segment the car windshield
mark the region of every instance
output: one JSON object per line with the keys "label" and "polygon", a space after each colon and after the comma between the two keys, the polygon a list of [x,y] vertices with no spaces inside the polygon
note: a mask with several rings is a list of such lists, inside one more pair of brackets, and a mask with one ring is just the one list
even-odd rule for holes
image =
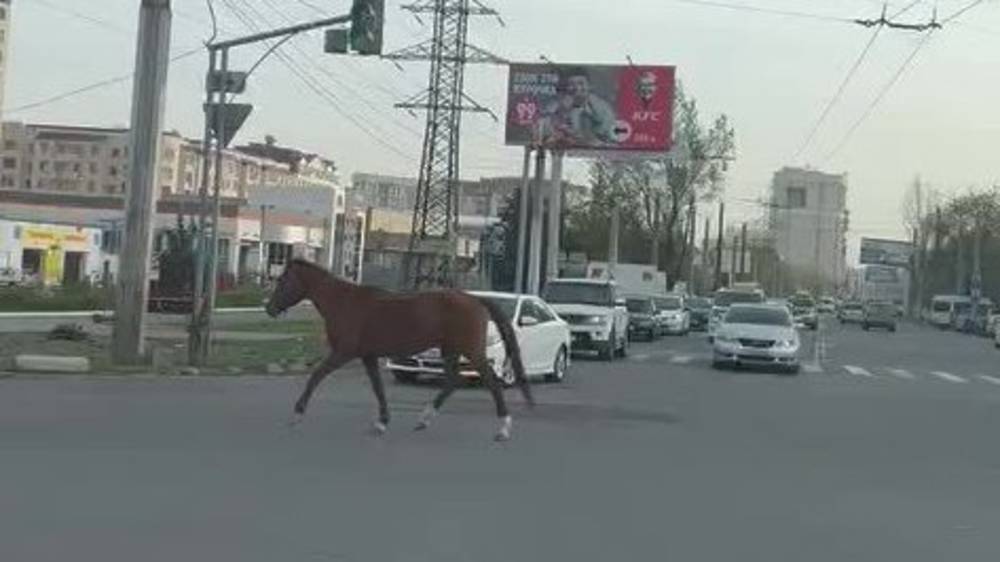
{"label": "car windshield", "polygon": [[551,304],[584,304],[602,306],[609,306],[613,305],[611,286],[604,284],[588,283],[554,282],[547,285],[542,295],[544,300]]}
{"label": "car windshield", "polygon": [[681,307],[681,299],[674,297],[661,297],[656,300],[657,307],[661,310],[679,310]]}
{"label": "car windshield", "polygon": [[687,301],[690,308],[697,310],[702,310],[707,309],[712,307],[712,302],[710,299],[702,297],[694,297]]}
{"label": "car windshield", "polygon": [[811,297],[807,296],[800,295],[796,295],[790,299],[792,305],[797,308],[806,308],[814,306],[814,301]]}
{"label": "car windshield", "polygon": [[652,313],[653,309],[652,303],[649,299],[641,298],[628,298],[626,301],[627,310],[631,313],[646,314]]}
{"label": "car windshield", "polygon": [[513,319],[517,303],[517,299],[510,297],[486,296],[485,297],[481,296],[480,298],[496,305],[501,310],[505,317],[509,320]]}
{"label": "car windshield", "polygon": [[879,303],[875,304],[870,304],[868,307],[869,312],[874,313],[881,314],[890,313],[894,313],[896,309],[895,305],[890,304],[886,303]]}
{"label": "car windshield", "polygon": [[749,324],[779,326],[791,326],[791,320],[788,314],[787,310],[777,307],[755,307],[738,306],[730,308],[723,321],[728,324]]}
{"label": "car windshield", "polygon": [[951,303],[944,301],[935,301],[932,306],[933,310],[936,312],[947,312],[951,310]]}
{"label": "car windshield", "polygon": [[743,303],[751,304],[764,302],[763,295],[756,292],[742,292],[724,291],[716,294],[714,301],[715,306],[726,307],[736,304]]}

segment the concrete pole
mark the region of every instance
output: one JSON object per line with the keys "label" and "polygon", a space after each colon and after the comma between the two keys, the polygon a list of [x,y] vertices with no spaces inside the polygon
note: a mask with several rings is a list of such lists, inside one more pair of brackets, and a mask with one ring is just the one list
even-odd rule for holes
{"label": "concrete pole", "polygon": [[[207,229],[208,194],[211,136],[212,124],[205,113],[201,160],[201,180],[199,188],[199,198],[197,235],[192,302],[192,312],[188,338],[188,362],[193,366],[201,365],[204,355],[201,350],[202,341],[203,319],[202,311],[205,304],[205,276],[207,253],[206,241]],[[216,94],[212,88],[210,80],[206,78],[206,103],[209,107],[215,102]],[[216,70],[216,50],[209,49],[209,69],[206,76],[212,76]]]}
{"label": "concrete pole", "polygon": [[609,278],[614,279],[616,267],[619,260],[619,246],[620,224],[620,210],[618,205],[613,205],[611,211],[611,216],[609,234],[608,265],[608,272]]}
{"label": "concrete pole", "polygon": [[746,222],[744,222],[741,227],[740,252],[740,265],[739,272],[741,276],[745,275],[747,273],[746,268],[747,246],[747,242],[748,226]]}
{"label": "concrete pole", "polygon": [[718,229],[718,234],[716,248],[714,279],[714,289],[719,289],[721,286],[722,254],[724,230],[724,202],[720,202],[719,210]]}
{"label": "concrete pole", "polygon": [[536,154],[535,173],[535,180],[531,194],[529,255],[528,256],[528,274],[527,293],[537,295],[540,291],[540,281],[543,203],[542,191],[544,184],[546,153],[544,149],[538,149]]}
{"label": "concrete pole", "polygon": [[552,280],[558,278],[558,264],[561,253],[561,242],[560,237],[563,165],[564,151],[553,151],[552,157],[549,197],[548,237],[547,235],[548,246],[546,254],[546,280]]}
{"label": "concrete pole", "polygon": [[260,207],[259,242],[259,266],[260,284],[265,285],[267,281],[268,271],[268,266],[267,243],[265,238],[265,234],[267,221],[267,212],[270,206],[263,204]]}
{"label": "concrete pole", "polygon": [[695,256],[697,244],[696,221],[697,223],[697,206],[693,194],[689,206],[689,215],[688,219],[689,225],[688,250],[688,255],[689,259],[687,281],[689,294],[694,294],[696,290],[695,285]]}
{"label": "concrete pole", "polygon": [[119,269],[115,322],[112,335],[112,360],[118,364],[137,364],[145,358],[145,316],[148,298],[150,257],[152,250],[152,232],[155,220],[156,181],[165,99],[170,46],[171,14],[170,0],[142,0],[139,20],[130,130],[129,181],[126,209],[124,242]]}
{"label": "concrete pole", "polygon": [[526,146],[524,150],[522,181],[519,194],[517,246],[516,257],[514,292],[522,294],[525,290],[525,266],[527,239],[529,195],[531,180],[530,173],[532,148]]}
{"label": "concrete pole", "polygon": [[[213,190],[213,206],[212,233],[209,251],[208,295],[203,313],[205,319],[203,323],[202,345],[201,352],[207,356],[211,340],[212,318],[215,307],[218,285],[218,272],[221,207],[221,191],[224,174],[223,156],[225,147],[222,140],[226,138],[225,125],[225,119],[227,103],[226,97],[228,84],[224,79],[215,125],[216,136],[215,155],[215,171]],[[220,72],[224,77],[228,71],[228,49],[222,49],[221,53]]]}

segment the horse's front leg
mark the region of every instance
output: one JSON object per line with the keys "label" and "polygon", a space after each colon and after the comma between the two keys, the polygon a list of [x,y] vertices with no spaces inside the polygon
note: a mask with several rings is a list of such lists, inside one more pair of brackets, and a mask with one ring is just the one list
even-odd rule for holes
{"label": "horse's front leg", "polygon": [[335,370],[349,361],[350,357],[340,354],[335,351],[332,351],[320,364],[316,366],[310,375],[304,388],[294,407],[294,415],[290,425],[298,425],[302,421],[309,402],[319,383],[328,375]]}
{"label": "horse's front leg", "polygon": [[379,369],[378,360],[378,356],[364,356],[363,361],[374,394],[377,400],[378,408],[378,419],[373,423],[373,428],[377,435],[381,435],[386,432],[390,418],[383,381]]}

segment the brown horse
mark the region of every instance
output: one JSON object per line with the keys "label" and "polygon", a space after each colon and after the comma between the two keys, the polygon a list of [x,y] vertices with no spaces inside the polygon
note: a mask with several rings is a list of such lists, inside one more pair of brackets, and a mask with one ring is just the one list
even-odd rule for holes
{"label": "brown horse", "polygon": [[338,279],[321,267],[303,260],[293,260],[280,277],[266,308],[268,315],[275,317],[305,299],[311,300],[324,320],[330,353],[312,372],[300,397],[295,405],[293,424],[300,421],[317,386],[331,372],[354,359],[362,359],[378,404],[379,414],[373,428],[380,434],[386,431],[390,419],[384,388],[378,365],[378,358],[408,356],[436,347],[441,351],[446,375],[442,389],[422,413],[416,429],[425,429],[461,380],[458,370],[460,357],[464,357],[480,374],[484,384],[492,395],[501,424],[496,436],[496,440],[507,440],[511,437],[512,419],[505,403],[500,383],[486,356],[487,325],[490,319],[496,324],[521,391],[530,407],[533,400],[524,369],[519,345],[510,320],[495,304],[455,290],[399,294],[362,286]]}

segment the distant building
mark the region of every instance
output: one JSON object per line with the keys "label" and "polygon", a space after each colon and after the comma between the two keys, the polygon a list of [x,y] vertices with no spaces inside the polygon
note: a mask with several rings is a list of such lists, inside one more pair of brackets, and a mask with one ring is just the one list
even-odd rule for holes
{"label": "distant building", "polygon": [[[128,129],[4,122],[0,158],[0,264],[52,283],[117,272],[117,240],[123,227],[125,195],[129,185],[129,133]],[[230,281],[272,274],[293,255],[312,259],[328,267],[339,263],[337,232],[351,233],[355,223],[345,224],[346,191],[338,184],[333,161],[301,151],[264,142],[224,151],[220,187],[220,274]],[[187,139],[173,131],[162,136],[158,166],[155,229],[160,233],[175,226],[178,216],[193,217],[199,212],[202,175],[201,142]],[[272,248],[270,269],[261,262],[261,219],[265,219],[264,243]],[[209,188],[214,184],[214,158],[208,164]],[[38,245],[45,236],[55,241],[44,249]],[[262,205],[271,212],[270,218],[260,211]],[[82,235],[99,242],[83,243]],[[96,229],[100,236],[93,236],[89,229]]]}
{"label": "distant building", "polygon": [[770,201],[770,228],[775,250],[782,263],[789,269],[798,287],[827,292],[841,287],[846,280],[846,234],[848,226],[848,214],[846,208],[847,174],[830,174],[814,170],[786,167],[775,173],[772,181]]}

